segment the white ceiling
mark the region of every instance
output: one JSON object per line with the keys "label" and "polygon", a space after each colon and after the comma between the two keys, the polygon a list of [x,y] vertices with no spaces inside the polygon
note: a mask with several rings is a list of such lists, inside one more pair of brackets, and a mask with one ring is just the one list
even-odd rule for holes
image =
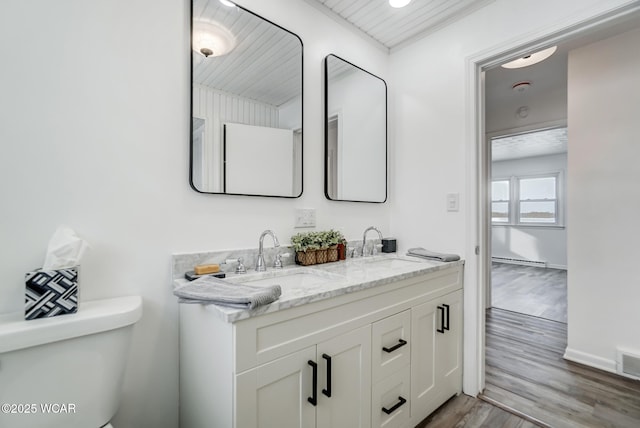
{"label": "white ceiling", "polygon": [[539,156],[565,153],[567,152],[568,134],[566,127],[558,128],[539,131],[493,139],[491,146],[492,161],[498,161]]}
{"label": "white ceiling", "polygon": [[326,13],[355,27],[388,49],[392,49],[406,42],[436,30],[494,1],[495,0],[414,0],[404,8],[394,8],[389,5],[388,0],[307,0],[308,2],[319,6]]}
{"label": "white ceiling", "polygon": [[300,95],[302,90],[302,45],[298,37],[253,14],[239,8],[223,6],[218,0],[193,0],[193,21],[211,23],[224,28],[233,34],[237,42],[235,48],[229,53],[223,56],[206,58],[199,54],[193,52],[193,82],[244,98],[278,106]]}
{"label": "white ceiling", "polygon": [[[194,83],[272,105],[279,106],[300,95],[301,85],[302,47],[297,37],[239,8],[222,6],[219,0],[193,0],[193,20],[216,24],[231,32],[238,42],[234,50],[225,56],[205,58],[198,54],[193,54],[193,79]],[[385,48],[390,49],[435,30],[495,0],[413,0],[406,8],[397,9],[390,6],[387,0],[306,0],[324,13],[364,34]]]}

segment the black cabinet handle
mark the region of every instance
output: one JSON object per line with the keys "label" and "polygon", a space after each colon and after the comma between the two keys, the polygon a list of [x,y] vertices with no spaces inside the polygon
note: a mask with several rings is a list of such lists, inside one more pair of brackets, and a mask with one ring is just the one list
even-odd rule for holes
{"label": "black cabinet handle", "polygon": [[389,409],[388,409],[384,407],[383,406],[382,411],[388,415],[392,413],[407,402],[407,400],[400,396],[398,398],[399,402]]}
{"label": "black cabinet handle", "polygon": [[384,347],[382,348],[384,352],[391,353],[403,346],[407,344],[408,342],[402,339],[399,339],[398,344],[397,344],[390,348]]}
{"label": "black cabinet handle", "polygon": [[443,307],[446,308],[446,324],[447,325],[443,324],[443,330],[450,330],[449,326],[450,320],[450,306],[447,304],[443,304]]}
{"label": "black cabinet handle", "polygon": [[317,404],[317,365],[314,361],[310,360],[308,360],[308,364],[312,367],[312,396],[308,397],[308,401],[314,406],[318,405]]}
{"label": "black cabinet handle", "polygon": [[322,358],[326,360],[327,368],[326,387],[327,388],[322,390],[322,393],[328,397],[331,397],[331,358],[328,354],[324,354],[323,353]]}
{"label": "black cabinet handle", "polygon": [[442,328],[436,328],[437,332],[445,334],[444,324],[445,326],[445,308],[442,306],[438,306],[437,308],[440,312],[441,310],[441,324]]}

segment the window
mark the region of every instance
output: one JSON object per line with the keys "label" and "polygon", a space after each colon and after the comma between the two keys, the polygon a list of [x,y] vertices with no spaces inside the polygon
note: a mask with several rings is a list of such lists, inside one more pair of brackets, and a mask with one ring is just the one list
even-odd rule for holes
{"label": "window", "polygon": [[555,176],[544,176],[546,177],[526,178],[519,178],[519,198],[518,223],[534,223],[557,224],[557,200],[556,196],[557,192],[557,181]]}
{"label": "window", "polygon": [[510,180],[498,180],[492,182],[492,222],[497,223],[509,223],[510,217]]}
{"label": "window", "polygon": [[532,177],[512,177],[508,179],[500,179],[492,181],[491,197],[492,211],[491,217],[493,224],[531,225],[559,225],[558,173]]}

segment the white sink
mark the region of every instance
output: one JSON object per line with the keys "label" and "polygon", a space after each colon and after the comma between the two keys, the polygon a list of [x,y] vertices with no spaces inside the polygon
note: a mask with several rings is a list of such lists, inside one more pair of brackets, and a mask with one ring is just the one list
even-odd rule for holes
{"label": "white sink", "polygon": [[366,262],[373,264],[377,267],[385,268],[389,269],[409,267],[415,267],[417,263],[421,263],[423,262],[418,260],[396,259],[389,259],[385,260],[374,260]]}
{"label": "white sink", "polygon": [[358,265],[365,269],[369,267],[379,269],[395,269],[412,268],[416,267],[420,264],[428,263],[428,261],[419,259],[397,258],[368,258],[354,259],[353,263]]}
{"label": "white sink", "polygon": [[311,287],[344,279],[342,276],[335,274],[319,271],[312,270],[308,268],[293,268],[282,270],[273,270],[261,273],[242,275],[231,278],[230,281],[250,285],[280,285],[281,289],[301,287]]}

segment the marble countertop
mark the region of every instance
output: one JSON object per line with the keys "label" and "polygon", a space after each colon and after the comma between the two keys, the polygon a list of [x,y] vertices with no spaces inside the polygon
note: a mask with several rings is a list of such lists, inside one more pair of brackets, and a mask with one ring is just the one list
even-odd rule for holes
{"label": "marble countertop", "polygon": [[[250,310],[232,308],[213,304],[207,305],[208,310],[223,320],[231,323],[259,315],[295,307],[345,294],[367,289],[464,264],[463,260],[446,263],[414,257],[387,254],[377,256],[351,259],[347,260],[304,267],[295,265],[279,269],[269,269],[265,272],[250,271],[242,275],[227,275],[226,281],[251,285],[280,285],[282,293],[279,299],[273,303]],[[174,287],[186,283],[185,279],[174,280]]]}

